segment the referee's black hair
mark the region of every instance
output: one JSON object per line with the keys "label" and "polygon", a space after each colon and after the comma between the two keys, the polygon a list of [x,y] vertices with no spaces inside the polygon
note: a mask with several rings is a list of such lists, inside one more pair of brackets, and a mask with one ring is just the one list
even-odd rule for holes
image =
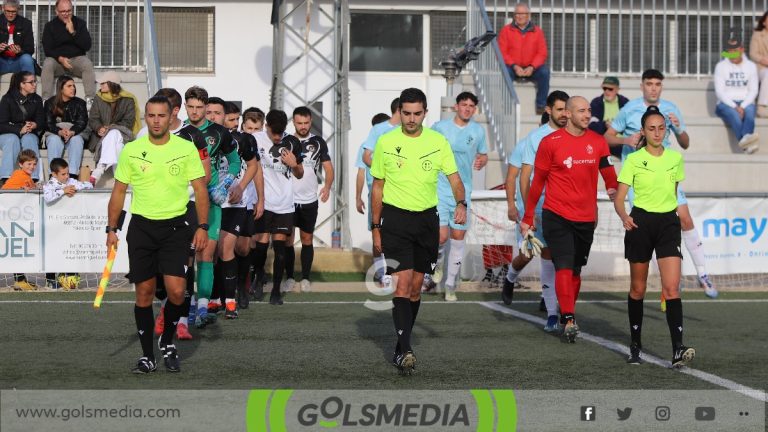
{"label": "referee's black hair", "polygon": [[163,96],[157,96],[157,95],[148,99],[145,105],[145,113],[146,111],[146,106],[150,104],[162,104],[167,106],[170,114],[173,110],[173,106],[171,102],[167,97]]}
{"label": "referee's black hair", "polygon": [[274,134],[281,134],[285,132],[287,126],[288,120],[287,115],[284,111],[280,110],[270,110],[266,116],[266,123],[270,130]]}
{"label": "referee's black hair", "polygon": [[[657,106],[652,105],[647,108],[645,112],[641,118],[641,128],[644,129],[646,121],[649,117],[654,116],[660,116],[666,123],[666,117],[661,112]],[[643,135],[640,139],[637,148],[638,150],[647,145],[647,141]]]}
{"label": "referee's black hair", "polygon": [[401,92],[399,104],[399,107],[401,110],[404,103],[421,103],[425,112],[427,109],[427,100],[426,96],[422,90],[415,88],[407,88]]}
{"label": "referee's black hair", "polygon": [[653,79],[664,80],[664,76],[662,72],[656,69],[648,69],[643,72],[641,79],[641,81],[644,81],[649,79]]}

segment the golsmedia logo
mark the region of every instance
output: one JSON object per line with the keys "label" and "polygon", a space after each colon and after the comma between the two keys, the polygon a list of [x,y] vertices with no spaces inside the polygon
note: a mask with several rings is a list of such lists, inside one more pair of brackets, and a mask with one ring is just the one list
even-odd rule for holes
{"label": "golsmedia logo", "polygon": [[359,430],[367,428],[374,430],[393,430],[400,427],[421,428],[427,430],[456,431],[515,431],[517,424],[517,404],[512,390],[400,391],[337,390],[255,390],[250,393],[247,406],[246,423],[248,432],[260,431],[329,430]]}
{"label": "golsmedia logo", "polygon": [[363,405],[359,410],[353,408],[351,404],[343,402],[341,398],[335,396],[324,399],[320,405],[314,404],[303,405],[298,411],[297,420],[302,426],[310,426],[319,425],[325,428],[334,428],[340,426],[383,426],[431,426],[435,425],[450,426],[461,425],[470,426],[467,408],[465,404],[439,406],[434,404],[398,403],[393,405],[368,403]]}

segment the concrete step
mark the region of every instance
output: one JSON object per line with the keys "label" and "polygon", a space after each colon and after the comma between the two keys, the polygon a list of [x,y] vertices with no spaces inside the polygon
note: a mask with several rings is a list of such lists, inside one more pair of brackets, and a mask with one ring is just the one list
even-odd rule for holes
{"label": "concrete step", "polygon": [[[699,80],[688,78],[665,78],[662,97],[678,105],[687,124],[689,118],[715,116],[714,112],[717,101],[711,77]],[[583,96],[589,100],[602,94],[601,85],[603,77],[553,76],[550,81],[550,91],[557,90],[562,90],[571,95]],[[524,116],[534,115],[535,86],[529,82],[515,82],[515,90],[520,101],[522,114]],[[630,99],[641,97],[641,82],[639,78],[620,78],[621,84],[620,93]]]}
{"label": "concrete step", "polygon": [[[741,150],[738,146],[734,135],[719,117],[690,117],[685,119],[687,131],[690,137],[690,147],[683,152],[687,155],[694,154],[742,154]],[[531,131],[539,127],[540,116],[529,115],[521,118],[521,124],[520,137],[524,137]],[[755,131],[762,137],[760,141],[764,151],[768,150],[768,119],[757,118]],[[673,146],[680,151],[680,146]]]}

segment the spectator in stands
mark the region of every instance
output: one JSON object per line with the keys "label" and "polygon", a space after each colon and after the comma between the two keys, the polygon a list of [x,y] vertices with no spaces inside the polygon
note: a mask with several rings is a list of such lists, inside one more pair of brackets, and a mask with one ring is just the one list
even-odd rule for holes
{"label": "spectator in stands", "polygon": [[[620,82],[617,77],[609,76],[602,81],[602,88],[603,94],[593,99],[590,104],[592,112],[592,117],[588,128],[601,135],[605,134],[611,122],[618,114],[620,109],[628,102],[627,98],[619,93],[620,89]],[[621,148],[615,146],[611,148],[611,152],[616,158],[621,158]]]}
{"label": "spectator in stands", "polygon": [[100,87],[89,113],[89,125],[92,131],[89,144],[89,148],[98,162],[90,178],[91,183],[95,185],[106,171],[117,164],[119,155],[125,143],[132,141],[141,128],[140,111],[136,97],[120,87],[121,78],[115,71],[109,71],[102,74],[98,80]]}
{"label": "spectator in stands", "polygon": [[4,0],[3,5],[3,14],[0,18],[0,74],[20,72],[21,71],[35,72],[35,63],[32,57],[35,47],[32,24],[30,20],[22,16],[18,15],[19,4],[18,0]]}
{"label": "spectator in stands", "polygon": [[[39,160],[39,141],[44,129],[45,121],[42,99],[35,93],[37,81],[33,72],[23,71],[14,74],[11,79],[10,86],[7,92],[0,100],[0,148],[2,152],[2,162],[0,166],[0,178],[5,179],[10,177],[15,162],[21,149],[28,149],[34,152]],[[41,169],[38,163],[36,170],[31,174],[36,183],[41,177]]]}
{"label": "spectator in stands", "polygon": [[744,50],[740,39],[732,33],[725,45],[724,58],[716,65],[714,73],[714,82],[715,90],[718,101],[715,112],[735,134],[740,148],[746,153],[751,154],[758,150],[759,140],[758,134],[754,132],[755,124],[756,107],[755,103],[758,92],[758,74],[756,65],[742,54]]}
{"label": "spectator in stands", "polygon": [[533,81],[537,88],[535,103],[537,116],[544,113],[549,89],[550,70],[546,64],[548,54],[545,36],[541,28],[533,24],[530,20],[530,7],[524,3],[518,3],[514,10],[514,19],[509,25],[505,25],[499,33],[498,38],[499,47],[512,79],[521,79]]}
{"label": "spectator in stands", "polygon": [[45,142],[48,150],[48,159],[52,161],[63,156],[66,146],[68,150],[69,160],[68,167],[70,176],[77,180],[83,155],[84,142],[90,135],[90,129],[88,125],[88,113],[85,101],[75,96],[76,90],[74,79],[66,74],[57,78],[56,95],[45,102],[46,130]]}
{"label": "spectator in stands", "polygon": [[[15,190],[19,189],[28,190],[32,189],[36,187],[35,182],[32,178],[33,173],[37,172],[38,158],[37,153],[29,149],[25,149],[18,154],[17,162],[19,169],[15,170],[9,179],[2,186],[2,190]],[[29,291],[37,290],[36,286],[27,281],[25,274],[19,273],[14,273],[14,290]]]}
{"label": "spectator in stands", "polygon": [[750,41],[749,58],[757,64],[760,81],[760,88],[757,103],[757,117],[768,117],[768,12],[765,12],[759,20]]}
{"label": "spectator in stands", "polygon": [[70,0],[56,0],[55,9],[57,17],[45,24],[42,39],[43,47],[46,58],[43,64],[41,77],[42,85],[42,97],[46,99],[53,96],[54,86],[54,78],[65,73],[82,79],[85,90],[86,101],[90,104],[94,97],[96,92],[94,67],[91,61],[85,54],[91,49],[91,37],[85,21],[74,15],[74,9]]}

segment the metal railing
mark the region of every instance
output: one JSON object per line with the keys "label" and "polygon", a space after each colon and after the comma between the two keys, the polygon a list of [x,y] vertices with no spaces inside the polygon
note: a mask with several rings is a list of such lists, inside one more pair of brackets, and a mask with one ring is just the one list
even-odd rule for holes
{"label": "metal railing", "polygon": [[[768,1],[696,0],[529,0],[533,21],[543,29],[547,37],[550,67],[553,73],[590,75],[601,74],[638,75],[648,68],[656,68],[671,76],[688,76],[695,77],[710,76],[719,60],[723,42],[733,27],[738,28],[747,52],[752,31],[757,21],[768,8]],[[516,2],[494,0],[488,4],[495,32],[512,19]]]}
{"label": "metal railing", "polygon": [[[95,67],[141,71],[144,70],[143,34],[145,23],[142,17],[145,5],[143,0],[73,0],[74,15],[86,21],[92,40],[92,47],[88,54]],[[55,0],[21,1],[20,14],[32,21],[35,40],[35,57],[41,65],[45,58],[42,42],[42,37],[45,24],[56,17]]]}
{"label": "metal railing", "polygon": [[[491,43],[480,55],[478,59],[468,64],[467,68],[473,76],[482,111],[486,115],[489,128],[491,151],[497,151],[501,159],[505,160],[507,151],[512,148],[517,141],[520,122],[520,112],[518,98],[512,81],[504,63],[497,41],[494,39]],[[467,0],[467,40],[491,31],[497,32],[492,26],[484,4],[484,0]]]}

